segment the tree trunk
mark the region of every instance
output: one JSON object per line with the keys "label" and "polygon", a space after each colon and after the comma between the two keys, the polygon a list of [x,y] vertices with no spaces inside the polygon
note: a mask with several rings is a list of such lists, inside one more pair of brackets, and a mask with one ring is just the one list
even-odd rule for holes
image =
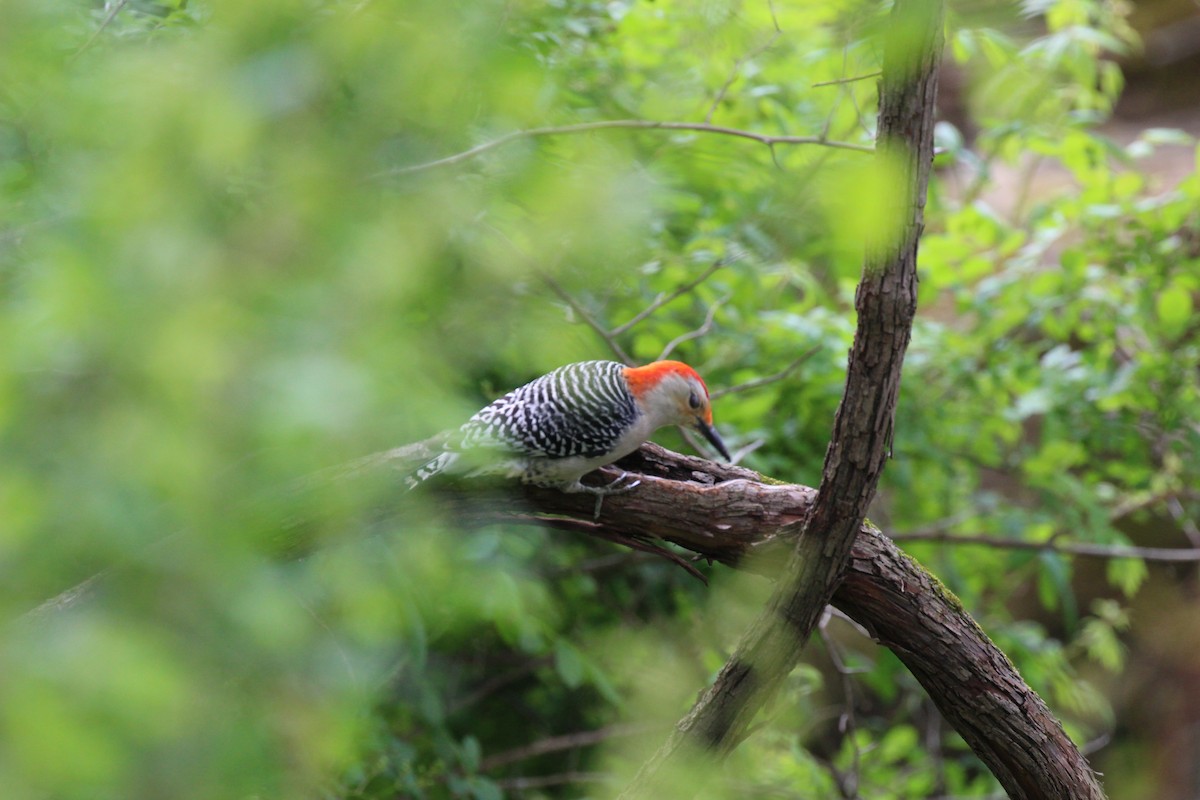
{"label": "tree trunk", "polygon": [[896,0],[885,41],[876,150],[878,170],[898,178],[899,188],[888,209],[889,214],[866,243],[863,275],[856,294],[858,325],[848,364],[847,382],[835,420],[817,496],[783,575],[762,613],[757,617],[714,682],[650,760],[646,762],[622,797],[655,797],[701,752],[723,757],[743,739],[759,710],[777,691],[795,665],[848,566],[852,548],[890,452],[903,358],[910,338],[917,293],[916,259],[932,152],[934,102],[942,41],[942,9],[940,0]]}

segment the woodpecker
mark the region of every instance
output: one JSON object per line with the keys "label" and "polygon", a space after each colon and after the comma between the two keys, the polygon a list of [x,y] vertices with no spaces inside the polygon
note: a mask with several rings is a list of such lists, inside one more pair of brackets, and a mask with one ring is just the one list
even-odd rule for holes
{"label": "woodpecker", "polygon": [[440,473],[499,474],[570,493],[586,492],[597,496],[596,516],[604,495],[633,490],[639,482],[622,485],[628,475],[624,473],[607,486],[594,487],[581,484],[581,477],[634,451],[662,426],[679,425],[696,429],[729,461],[729,453],[714,428],[707,386],[693,368],[679,361],[659,361],[638,368],[611,361],[588,361],[565,365],[506,394],[472,416],[446,446],[446,450],[417,470],[407,481],[410,489]]}

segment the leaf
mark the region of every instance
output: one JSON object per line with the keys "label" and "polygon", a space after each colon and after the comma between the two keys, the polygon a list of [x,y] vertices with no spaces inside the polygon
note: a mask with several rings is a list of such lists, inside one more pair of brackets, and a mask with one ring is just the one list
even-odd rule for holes
{"label": "leaf", "polygon": [[1132,597],[1143,584],[1148,576],[1148,570],[1143,559],[1125,558],[1109,560],[1106,566],[1108,581],[1119,588],[1126,597]]}
{"label": "leaf", "polygon": [[468,735],[461,741],[461,762],[464,769],[469,772],[476,772],[479,768],[481,760],[481,747],[478,739],[473,736]]}
{"label": "leaf", "polygon": [[586,669],[582,654],[570,643],[564,639],[559,639],[555,645],[555,670],[569,688],[577,688],[583,681]]}
{"label": "leaf", "polygon": [[1033,416],[1043,414],[1053,407],[1054,401],[1050,392],[1041,386],[1022,395],[1007,415],[1010,419],[1023,420]]}
{"label": "leaf", "polygon": [[1037,585],[1039,599],[1045,608],[1050,609],[1061,608],[1065,622],[1069,628],[1073,628],[1078,620],[1078,613],[1072,588],[1070,582],[1070,565],[1062,554],[1048,550],[1040,553],[1038,557],[1041,567],[1038,574]]}
{"label": "leaf", "polygon": [[1155,305],[1156,315],[1167,336],[1174,339],[1184,331],[1194,313],[1192,294],[1177,283],[1170,285],[1158,294]]}
{"label": "leaf", "polygon": [[941,121],[936,123],[934,132],[935,148],[954,154],[960,153],[964,146],[964,138],[958,128],[950,122]]}
{"label": "leaf", "polygon": [[1155,145],[1169,145],[1192,146],[1197,138],[1182,129],[1174,128],[1149,128],[1142,132],[1140,139]]}
{"label": "leaf", "polygon": [[880,755],[884,761],[889,763],[901,761],[919,748],[919,739],[916,729],[909,725],[898,725],[887,732],[883,737],[880,743]]}
{"label": "leaf", "polygon": [[1110,624],[1105,620],[1093,617],[1088,619],[1085,623],[1079,639],[1085,649],[1089,657],[1110,671],[1115,672],[1121,668],[1124,658],[1124,647]]}
{"label": "leaf", "polygon": [[472,776],[466,782],[470,796],[476,800],[503,800],[504,796],[504,792],[496,783],[481,776]]}

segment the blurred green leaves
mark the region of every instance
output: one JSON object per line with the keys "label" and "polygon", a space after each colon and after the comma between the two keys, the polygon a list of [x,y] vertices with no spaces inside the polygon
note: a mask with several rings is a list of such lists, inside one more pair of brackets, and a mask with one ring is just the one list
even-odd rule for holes
{"label": "blurred green leaves", "polygon": [[[498,796],[520,778],[594,769],[635,770],[658,734],[630,738],[598,758],[574,749],[484,769],[488,756],[619,721],[671,723],[722,661],[764,588],[714,568],[711,592],[674,568],[550,531],[506,528],[466,531],[420,501],[389,517],[394,475],[375,482],[302,481],[313,472],[456,425],[487,399],[564,362],[612,354],[542,279],[550,274],[588,314],[614,328],[733,252],[743,255],[617,338],[637,361],[713,322],[676,351],[721,390],[794,367],[782,380],[716,398],[717,423],[732,446],[753,448],[747,463],[782,479],[815,483],[841,388],[863,240],[886,235],[886,208],[897,177],[862,154],[675,131],[615,131],[521,139],[448,168],[405,171],[523,129],[634,117],[701,121],[759,132],[871,144],[875,83],[877,32],[883,9],[860,3],[689,3],[195,2],[76,3],[12,0],[0,6],[0,497],[0,794],[5,797]],[[1094,132],[1122,87],[1118,70],[1098,55],[1130,37],[1110,4],[1073,0],[1039,5],[1047,28],[1034,36],[960,14],[946,40],[969,74],[978,135],[944,127],[946,179],[934,179],[922,252],[922,317],[909,354],[897,438],[877,516],[897,531],[948,524],[957,534],[1122,543],[1161,520],[1163,497],[1195,516],[1196,443],[1196,176],[1161,190],[1141,168],[1147,154],[1194,143],[1185,133],[1157,129],[1122,148]],[[954,736],[944,735],[936,776],[919,695],[895,659],[858,642],[870,671],[857,685],[873,712],[848,734],[834,724],[845,703],[815,665],[797,675],[759,750],[739,754],[727,792],[744,797],[747,781],[834,797],[856,751],[864,784],[909,793],[984,794],[994,787]],[[1101,724],[1082,664],[1120,669],[1125,618],[1114,600],[1090,601],[1067,557],[929,544],[913,548],[981,618],[1030,680],[1091,733]],[[1063,171],[1073,191],[1021,193],[1013,208],[997,208],[990,180],[1028,158]],[[1140,560],[1108,563],[1105,587],[1133,597],[1148,575]],[[63,594],[99,575],[71,605]],[[55,596],[65,608],[29,612]]]}
{"label": "blurred green leaves", "polygon": [[[4,620],[0,792],[9,797],[309,795],[349,767],[364,744],[365,720],[401,648],[407,672],[433,669],[419,652],[471,625],[494,627],[505,641],[538,653],[552,646],[555,616],[540,583],[495,570],[475,571],[458,541],[425,515],[380,532],[370,513],[372,492],[323,487],[313,496],[288,488],[309,472],[446,427],[477,401],[457,399],[508,349],[532,371],[581,355],[527,331],[558,315],[530,316],[512,289],[538,267],[556,267],[558,242],[578,239],[600,264],[634,219],[640,183],[614,159],[588,164],[587,147],[563,154],[576,171],[546,167],[499,176],[500,191],[453,172],[390,183],[371,176],[470,144],[473,130],[505,127],[532,112],[515,106],[540,89],[535,59],[495,31],[496,5],[461,13],[438,3],[128,5],[89,15],[84,5],[6,3],[1,103],[0,329],[6,341],[0,373],[0,556],[6,578],[0,599]],[[26,616],[32,608],[98,574],[75,608]],[[282,539],[301,534],[309,544],[339,544],[300,561],[278,561]],[[552,243],[549,261],[537,259],[543,224]],[[427,719],[445,724],[428,702]]]}

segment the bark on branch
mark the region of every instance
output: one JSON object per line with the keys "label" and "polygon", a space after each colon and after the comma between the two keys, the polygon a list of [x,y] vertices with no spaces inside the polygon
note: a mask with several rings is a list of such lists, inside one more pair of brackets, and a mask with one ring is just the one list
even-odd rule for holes
{"label": "bark on branch", "polygon": [[940,0],[896,0],[885,37],[876,151],[880,173],[893,176],[898,188],[887,209],[891,215],[866,242],[863,275],[856,294],[858,325],[848,364],[846,387],[835,420],[817,496],[775,591],[709,689],[681,721],[656,754],[646,762],[622,797],[655,797],[701,752],[721,758],[744,739],[756,714],[777,691],[794,666],[850,563],[852,549],[890,451],[901,370],[916,307],[916,259],[932,152],[933,114],[942,41],[942,8]]}
{"label": "bark on branch", "polygon": [[[1060,800],[1104,796],[1085,759],[1038,695],[1025,684],[1018,672],[941,583],[901,551],[875,527],[863,523],[856,532],[844,578],[833,595],[833,603],[897,655],[920,682],[945,717],[1015,800]],[[532,487],[480,495],[453,494],[447,497],[467,521],[490,522],[500,518],[558,526],[563,520],[575,523],[571,529],[610,539],[624,537],[667,540],[701,557],[778,579],[803,527],[812,515],[817,492],[810,487],[769,483],[753,471],[677,454],[650,443],[617,465],[645,477],[636,491],[606,498],[599,520],[592,520],[593,498]],[[412,466],[410,455],[395,464],[402,471]],[[619,471],[609,467],[599,480],[611,480]],[[384,458],[371,466],[386,465]]]}

